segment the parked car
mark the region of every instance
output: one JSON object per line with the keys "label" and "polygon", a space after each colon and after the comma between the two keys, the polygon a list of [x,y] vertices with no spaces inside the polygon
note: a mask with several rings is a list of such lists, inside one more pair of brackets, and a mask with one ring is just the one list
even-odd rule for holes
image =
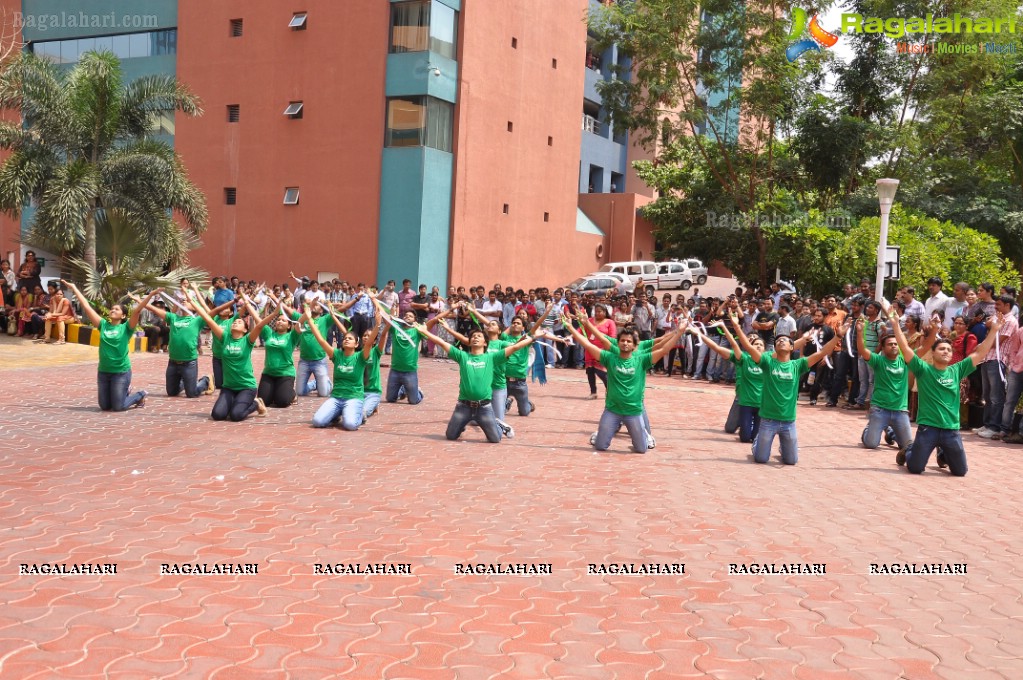
{"label": "parked car", "polygon": [[682,261],[684,261],[692,274],[696,285],[702,285],[706,283],[708,274],[708,269],[699,259],[688,258]]}
{"label": "parked car", "polygon": [[603,296],[609,291],[615,292],[623,282],[620,277],[616,277],[609,274],[593,274],[578,278],[566,286],[566,290],[579,293],[580,295],[589,294],[593,294],[599,296]]}
{"label": "parked car", "polygon": [[643,280],[644,290],[648,296],[653,296],[658,286],[658,265],[651,261],[632,261],[630,262],[616,262],[605,264],[596,274],[616,273],[628,277],[634,285],[641,279]]}
{"label": "parked car", "polygon": [[671,261],[658,264],[658,289],[669,289],[680,288],[683,290],[689,290],[692,286],[695,280],[693,275],[685,261]]}
{"label": "parked car", "polygon": [[600,276],[610,276],[618,281],[621,281],[623,285],[623,289],[626,294],[632,294],[635,290],[635,283],[627,276],[616,273],[601,273]]}

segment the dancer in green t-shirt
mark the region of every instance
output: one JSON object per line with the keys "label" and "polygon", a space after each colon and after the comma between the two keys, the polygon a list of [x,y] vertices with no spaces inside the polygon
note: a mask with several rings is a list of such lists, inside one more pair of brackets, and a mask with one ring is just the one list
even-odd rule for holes
{"label": "dancer in green t-shirt", "polygon": [[645,453],[649,447],[648,436],[643,420],[646,372],[657,362],[661,360],[684,332],[686,325],[682,324],[670,334],[661,346],[654,348],[652,352],[636,350],[640,343],[637,332],[622,329],[617,336],[618,350],[614,351],[602,349],[593,343],[575,328],[567,317],[563,317],[562,323],[580,345],[607,369],[608,384],[604,411],[600,419],[596,436],[590,439],[596,449],[602,451],[607,450],[617,429],[624,424],[630,434],[633,450],[638,453]]}
{"label": "dancer in green t-shirt", "polygon": [[812,356],[791,359],[794,344],[790,336],[781,335],[775,339],[774,354],[762,352],[752,345],[741,327],[741,323],[733,310],[730,314],[733,327],[737,331],[739,343],[750,356],[754,363],[762,369],[763,384],[759,414],[761,419],[759,431],[752,444],[754,463],[767,463],[770,459],[774,439],[776,435],[780,439],[782,463],[794,466],[798,460],[798,442],[795,424],[799,379],[834,349],[850,327],[848,323],[842,326],[839,333]]}
{"label": "dancer in green t-shirt", "polygon": [[460,378],[458,400],[447,427],[445,436],[449,440],[457,440],[470,422],[475,422],[483,431],[489,443],[500,443],[502,430],[495,417],[492,402],[495,367],[503,368],[513,354],[526,348],[534,339],[527,335],[498,351],[487,351],[487,334],[480,328],[473,328],[468,335],[468,353],[456,348],[446,341],[427,330],[426,326],[417,324],[415,328],[422,335],[441,347],[459,366]]}
{"label": "dancer in green t-shirt", "polygon": [[[739,430],[740,443],[752,443],[759,431],[760,419],[760,410],[763,382],[762,377],[763,369],[753,361],[751,355],[743,351],[727,328],[722,327],[723,333],[734,348],[730,349],[720,346],[707,335],[695,327],[689,327],[689,332],[700,337],[710,350],[736,365],[736,374],[735,397],[726,421],[725,431],[731,434]],[[754,335],[749,340],[754,349],[764,353],[764,340],[758,335]],[[735,427],[730,426],[734,421]]]}
{"label": "dancer in green t-shirt", "polygon": [[[254,374],[251,359],[251,352],[263,328],[280,314],[280,308],[260,321],[249,332],[245,319],[236,317],[227,331],[206,310],[204,306],[185,291],[199,317],[205,321],[214,337],[222,342],[223,384],[211,413],[212,419],[218,421],[229,420],[240,423],[253,413],[257,413],[261,416],[266,414],[266,405],[257,395],[258,386]],[[244,306],[250,315],[256,316],[247,298],[244,298]]]}
{"label": "dancer in green t-shirt", "polygon": [[99,332],[98,401],[101,411],[123,411],[132,407],[144,407],[147,393],[144,389],[131,394],[130,387],[132,374],[128,348],[139,321],[140,314],[153,297],[161,293],[163,289],[156,289],[147,295],[128,317],[128,309],[122,304],[111,305],[108,319],[104,319],[96,312],[82,292],[72,283],[62,280],[61,283],[74,293],[80,304],[84,315]]}
{"label": "dancer in green t-shirt", "polygon": [[[168,356],[168,364],[165,375],[165,387],[168,396],[174,397],[184,391],[186,397],[191,398],[212,394],[214,389],[210,376],[198,377],[198,351],[199,335],[204,322],[200,316],[194,314],[194,306],[187,300],[180,304],[171,298],[166,298],[180,305],[181,315],[147,304],[145,308],[164,321],[169,329]],[[190,282],[186,279],[181,282],[182,291],[187,296],[191,288]]]}
{"label": "dancer in green t-shirt", "polygon": [[993,346],[1006,318],[998,313],[984,341],[968,356],[955,364],[950,365],[953,349],[951,341],[939,338],[931,347],[932,365],[921,360],[913,351],[899,325],[899,317],[894,307],[887,311],[892,320],[894,332],[904,361],[908,362],[908,368],[917,378],[919,401],[916,436],[905,454],[905,464],[908,471],[915,474],[923,473],[933,449],[939,448],[939,468],[947,465],[953,476],[965,476],[968,470],[966,455],[960,434],[960,381],[976,369]]}

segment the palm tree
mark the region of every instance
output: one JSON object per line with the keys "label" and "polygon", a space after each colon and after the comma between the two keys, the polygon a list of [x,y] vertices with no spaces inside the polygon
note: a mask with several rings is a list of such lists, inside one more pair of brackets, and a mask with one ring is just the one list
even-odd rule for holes
{"label": "palm tree", "polygon": [[[22,54],[0,71],[0,110],[20,111],[23,124],[0,123],[0,148],[12,152],[0,167],[0,210],[16,219],[30,199],[37,204],[25,241],[50,244],[68,260],[78,257],[94,272],[117,270],[121,262],[97,263],[97,225],[107,211],[114,211],[139,234],[138,242],[146,245],[147,252],[134,254],[146,261],[167,263],[171,268],[187,265],[187,247],[207,226],[208,215],[204,196],[189,179],[180,158],[169,145],[153,137],[152,117],[159,112],[174,111],[195,117],[202,114],[198,98],[172,76],[148,75],[124,85],[120,61],[111,51],[85,52],[75,66],[64,73],[53,63],[29,53]],[[180,217],[187,234],[172,220],[175,213]]]}

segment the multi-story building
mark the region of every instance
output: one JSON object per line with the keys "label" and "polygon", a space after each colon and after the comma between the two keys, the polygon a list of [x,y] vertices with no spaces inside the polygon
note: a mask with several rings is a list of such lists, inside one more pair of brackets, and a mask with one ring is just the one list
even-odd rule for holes
{"label": "multi-story building", "polygon": [[586,15],[590,0],[520,0],[514,4],[481,0],[225,0],[211,4],[167,0],[92,0],[84,13],[59,0],[0,0],[21,15],[26,48],[71,65],[84,50],[106,48],[122,57],[127,78],[146,73],[171,73],[201,97],[206,114],[198,118],[164,116],[162,126],[209,203],[210,226],[192,260],[210,271],[271,281],[289,272],[375,283],[404,278],[433,285],[501,282],[506,285],[559,284],[597,268],[604,260],[649,257],[654,247],[649,225],[637,219],[636,209],[653,197],[629,169],[641,152],[601,117],[595,83],[618,56],[612,48],[594,63],[587,50]]}

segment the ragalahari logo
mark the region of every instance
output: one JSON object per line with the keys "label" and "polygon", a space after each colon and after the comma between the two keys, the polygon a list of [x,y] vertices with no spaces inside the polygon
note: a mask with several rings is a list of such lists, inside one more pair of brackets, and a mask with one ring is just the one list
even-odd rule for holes
{"label": "ragalahari logo", "polygon": [[[786,56],[789,62],[793,62],[808,51],[819,51],[823,48],[832,48],[838,41],[839,35],[825,30],[818,24],[818,15],[814,14],[807,25],[807,13],[803,8],[793,7],[792,12],[792,25],[787,39],[794,42],[786,49]],[[805,32],[809,32],[809,37],[804,37]]]}

